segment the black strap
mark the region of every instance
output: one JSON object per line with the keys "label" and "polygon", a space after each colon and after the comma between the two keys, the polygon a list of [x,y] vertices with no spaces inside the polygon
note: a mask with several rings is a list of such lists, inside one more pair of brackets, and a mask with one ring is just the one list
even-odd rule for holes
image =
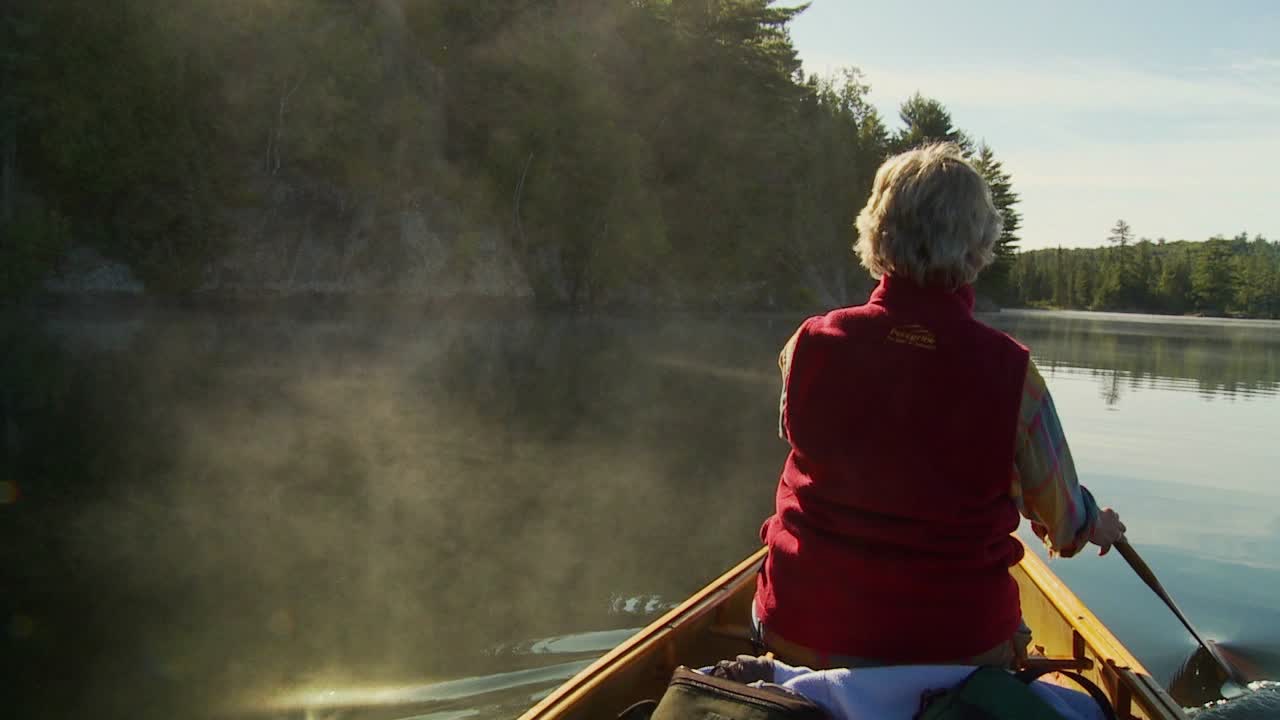
{"label": "black strap", "polygon": [[629,707],[617,716],[617,720],[649,720],[653,714],[658,704],[657,701],[649,699],[638,702]]}
{"label": "black strap", "polygon": [[1077,683],[1088,693],[1102,710],[1105,720],[1117,720],[1114,708],[1105,692],[1089,679],[1073,671],[1067,670],[1057,670],[1050,668],[1036,668],[1019,671],[1014,675],[1027,685],[1044,675],[1055,672],[1069,678]]}

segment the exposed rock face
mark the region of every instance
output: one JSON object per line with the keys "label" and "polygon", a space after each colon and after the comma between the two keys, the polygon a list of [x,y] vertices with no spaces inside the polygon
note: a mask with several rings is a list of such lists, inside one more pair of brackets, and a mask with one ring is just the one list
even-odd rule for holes
{"label": "exposed rock face", "polygon": [[[467,299],[528,300],[533,295],[530,283],[498,230],[462,230],[433,222],[426,210],[405,210],[382,218],[361,210],[343,215],[322,209],[295,210],[285,203],[242,225],[229,251],[210,263],[195,294],[204,297],[235,297],[313,295],[352,296],[376,295],[421,300]],[[57,273],[46,280],[44,290],[55,295],[91,295],[143,296],[147,290],[128,265],[108,259],[91,248],[76,246],[69,250]]]}
{"label": "exposed rock face", "polygon": [[426,210],[406,210],[379,217],[363,209],[345,215],[313,209],[297,212],[269,212],[247,238],[208,268],[207,279],[199,291],[204,294],[250,295],[262,293],[274,294],[386,295],[420,299],[447,299],[465,297],[524,299],[533,297],[530,284],[497,230],[462,230],[434,220]]}

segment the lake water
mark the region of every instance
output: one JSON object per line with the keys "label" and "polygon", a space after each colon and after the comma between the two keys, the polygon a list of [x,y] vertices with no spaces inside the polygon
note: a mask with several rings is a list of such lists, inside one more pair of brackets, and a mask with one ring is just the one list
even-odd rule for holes
{"label": "lake water", "polygon": [[[802,316],[555,317],[499,313],[463,319],[413,311],[315,309],[289,312],[57,311],[4,319],[0,378],[0,685],[18,692],[6,704],[19,718],[253,716],[420,718],[511,718],[558,681],[755,549],[787,448],[776,438],[776,352]],[[1082,478],[1100,500],[1120,510],[1132,541],[1196,625],[1211,637],[1280,652],[1280,323],[1008,311],[985,318],[1029,344],[1054,393]],[[1162,681],[1188,656],[1194,642],[1115,554],[1100,559],[1092,551],[1050,564]]]}

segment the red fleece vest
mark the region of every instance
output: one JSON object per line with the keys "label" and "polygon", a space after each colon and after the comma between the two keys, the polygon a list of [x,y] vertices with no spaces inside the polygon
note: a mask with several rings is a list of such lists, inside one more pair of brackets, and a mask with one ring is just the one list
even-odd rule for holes
{"label": "red fleece vest", "polygon": [[758,581],[755,612],[767,629],[789,641],[827,653],[906,663],[956,660],[985,652],[1013,635],[1020,621],[1018,590],[1008,570],[1022,558],[1022,545],[1011,536],[1020,518],[1009,495],[1018,415],[1029,352],[1023,345],[972,318],[973,290],[967,287],[956,293],[922,288],[905,279],[885,277],[867,304],[808,319],[801,327],[787,378],[783,427],[792,448],[781,475],[774,512],[760,531],[770,551]]}

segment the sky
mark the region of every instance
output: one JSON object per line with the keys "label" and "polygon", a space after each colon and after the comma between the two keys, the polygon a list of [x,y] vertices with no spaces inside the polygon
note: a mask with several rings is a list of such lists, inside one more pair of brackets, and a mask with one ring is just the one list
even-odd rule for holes
{"label": "sky", "polygon": [[1137,237],[1198,240],[1244,232],[1280,241],[1280,0],[1070,0],[1019,0],[911,1],[817,0],[793,22],[790,34],[808,73],[828,74],[848,65],[860,68],[871,87],[871,99],[891,128],[899,127],[897,106],[916,91],[943,102],[957,127],[992,146],[1021,197],[1023,248],[1099,246],[1118,219],[1127,220]]}

